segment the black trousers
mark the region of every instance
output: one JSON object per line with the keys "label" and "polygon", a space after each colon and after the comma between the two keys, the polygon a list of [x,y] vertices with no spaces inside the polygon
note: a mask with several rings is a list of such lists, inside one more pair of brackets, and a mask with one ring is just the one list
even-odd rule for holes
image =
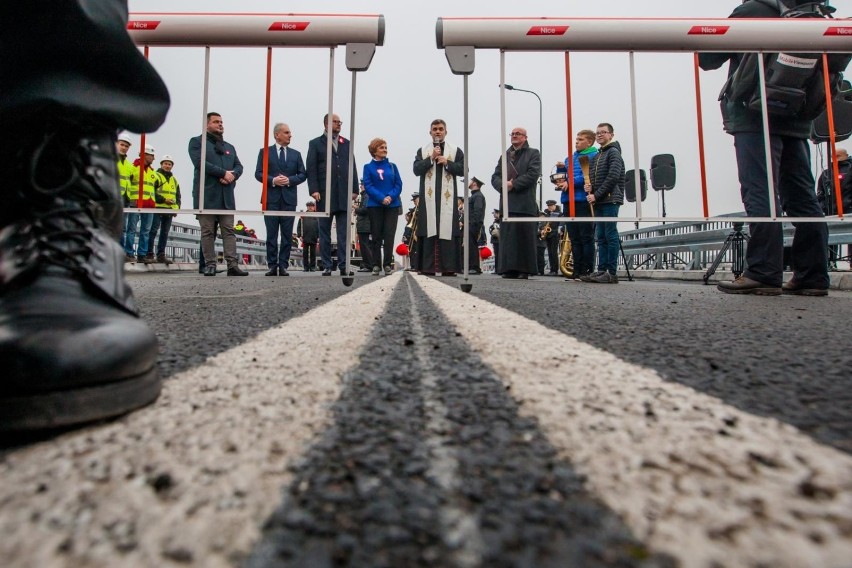
{"label": "black trousers", "polygon": [[[304,269],[308,270],[308,269],[312,270],[316,268],[316,257],[317,243],[307,243],[303,242],[302,244],[303,248],[302,252],[303,258],[303,265]],[[280,267],[285,269],[286,267]]]}
{"label": "black trousers", "polygon": [[[811,172],[808,140],[781,136],[770,136],[770,148],[775,186],[773,194],[778,215],[783,211],[789,217],[824,217],[814,191],[814,179]],[[741,194],[747,215],[751,217],[770,217],[763,133],[749,133],[734,134]],[[806,285],[819,288],[827,288],[829,284],[827,268],[828,232],[825,222],[805,223],[793,223],[795,231],[792,247],[791,267],[797,279]],[[781,223],[749,223],[750,238],[747,247],[745,276],[770,286],[780,286],[783,278],[783,234]]]}
{"label": "black trousers", "polygon": [[396,232],[399,214],[399,207],[370,207],[367,209],[370,220],[371,230],[373,267],[379,266],[379,261],[382,260],[382,266],[387,267],[393,265],[394,261],[394,250],[393,245]]}

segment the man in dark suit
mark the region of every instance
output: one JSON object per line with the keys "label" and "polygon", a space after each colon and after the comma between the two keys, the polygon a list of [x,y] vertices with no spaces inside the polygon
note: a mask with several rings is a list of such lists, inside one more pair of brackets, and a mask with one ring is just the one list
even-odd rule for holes
{"label": "man in dark suit", "polygon": [[[266,193],[266,211],[295,211],[297,200],[297,186],[306,180],[305,167],[300,152],[289,147],[292,135],[289,125],[278,122],[273,129],[275,144],[259,151],[255,175],[257,180],[263,182]],[[294,216],[265,216],[268,271],[265,276],[288,276],[289,259],[292,246],[292,237],[294,220]],[[268,168],[265,183],[263,173],[264,158],[268,158]],[[279,229],[281,241],[280,248],[278,243]]]}
{"label": "man in dark suit", "polygon": [[322,135],[310,141],[306,164],[309,192],[316,202],[318,210],[326,210],[330,212],[330,217],[320,218],[319,229],[321,259],[324,267],[323,276],[330,276],[333,266],[331,256],[331,230],[332,220],[336,220],[337,251],[342,251],[338,260],[341,275],[348,273],[345,264],[347,216],[351,201],[357,197],[359,180],[354,172],[350,172],[351,166],[349,162],[350,142],[339,134],[342,123],[336,113],[332,117],[331,134],[331,172],[330,195],[326,195],[326,174],[328,158],[328,114],[323,119],[325,131]]}

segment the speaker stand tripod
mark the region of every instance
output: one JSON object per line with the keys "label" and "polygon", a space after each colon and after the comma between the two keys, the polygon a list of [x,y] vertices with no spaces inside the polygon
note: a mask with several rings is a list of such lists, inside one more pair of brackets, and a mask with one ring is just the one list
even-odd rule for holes
{"label": "speaker stand tripod", "polygon": [[708,284],[709,280],[723,260],[726,253],[730,248],[732,256],[731,270],[737,279],[744,271],[745,255],[745,244],[749,237],[742,232],[743,223],[733,223],[733,228],[726,238],[721,248],[703,277],[704,285]]}
{"label": "speaker stand tripod", "polygon": [[622,260],[624,264],[628,279],[628,281],[633,282],[633,277],[630,271],[630,266],[627,260],[622,244],[621,238],[619,238],[619,249],[621,254]]}

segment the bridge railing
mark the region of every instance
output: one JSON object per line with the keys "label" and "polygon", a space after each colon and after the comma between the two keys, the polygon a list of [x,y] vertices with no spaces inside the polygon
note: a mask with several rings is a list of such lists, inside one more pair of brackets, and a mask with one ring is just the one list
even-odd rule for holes
{"label": "bridge railing", "polygon": [[[624,259],[619,259],[621,269],[625,267],[625,258],[630,269],[659,269],[704,270],[713,262],[733,228],[733,222],[723,220],[724,215],[708,221],[667,223],[636,230],[620,232],[624,254]],[[829,245],[852,244],[852,226],[847,224],[828,223]],[[783,223],[784,247],[791,246],[795,227],[790,223]],[[731,266],[733,252],[729,249],[722,261],[722,266]],[[740,219],[745,213],[734,213],[727,216]],[[742,229],[744,234],[748,235],[748,223]]]}
{"label": "bridge railing", "polygon": [[[173,261],[183,263],[197,263],[199,259],[199,252],[201,240],[199,226],[180,223],[173,223],[169,232],[166,247],[166,256]],[[254,239],[236,234],[237,255],[241,262],[251,267],[265,267],[267,263],[266,254],[266,240]],[[290,260],[291,268],[303,268],[301,249],[294,245]],[[218,257],[222,257],[223,251],[221,239],[217,238],[213,242]],[[354,266],[360,265],[360,255],[359,251],[353,251],[351,257]],[[334,251],[336,243],[332,241],[332,261],[336,261],[336,255]]]}

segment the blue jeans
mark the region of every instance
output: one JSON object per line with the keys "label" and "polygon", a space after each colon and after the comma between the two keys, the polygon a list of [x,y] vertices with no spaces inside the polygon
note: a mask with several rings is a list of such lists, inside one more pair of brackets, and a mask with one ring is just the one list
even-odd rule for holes
{"label": "blue jeans", "polygon": [[136,250],[135,256],[144,256],[148,253],[149,235],[153,218],[153,214],[149,213],[127,213],[125,216],[125,226],[124,241],[125,253],[130,256],[134,256],[134,243],[136,239],[137,225],[141,222],[139,229],[139,244]]}
{"label": "blue jeans", "polygon": [[[158,213],[152,215],[152,222],[148,241],[151,245],[151,250],[148,252],[156,252],[157,255],[164,255],[169,232],[173,219],[172,214],[166,214]],[[159,239],[156,238],[159,231]],[[154,245],[156,242],[156,251]]]}
{"label": "blue jeans", "polygon": [[[264,220],[267,232],[266,244],[267,254],[267,263],[270,268],[277,267],[285,270],[289,268],[289,262],[292,246],[292,237],[294,221],[294,217],[290,216],[286,217],[270,216],[265,216]],[[295,211],[295,205],[293,206],[284,206],[286,211]],[[280,248],[278,241],[280,229],[281,239]]]}
{"label": "blue jeans", "polygon": [[319,235],[320,253],[321,259],[324,269],[328,270],[332,270],[333,265],[331,255],[331,231],[332,219],[336,219],[336,229],[338,260],[338,267],[342,269],[345,262],[346,246],[346,233],[347,211],[331,212],[330,217],[321,217],[319,220]]}
{"label": "blue jeans", "polygon": [[[598,250],[598,270],[616,274],[620,241],[617,228],[617,222],[607,222],[597,221],[595,224],[595,233]],[[599,219],[604,218],[614,218],[618,217],[620,204],[606,203],[608,204],[595,204],[594,209],[595,217]]]}
{"label": "blue jeans", "polygon": [[[782,211],[789,217],[822,217],[823,213],[815,196],[808,140],[781,136],[770,136],[770,151],[772,159],[775,188],[776,212],[780,215]],[[763,133],[735,133],[734,138],[741,193],[747,215],[751,217],[770,217]],[[826,223],[793,223],[795,230],[792,246],[791,265],[796,279],[809,287],[826,288],[830,285],[827,270],[828,258],[828,233]],[[781,286],[783,274],[783,231],[780,223],[749,223],[750,238],[747,245],[745,276],[769,286]]]}

